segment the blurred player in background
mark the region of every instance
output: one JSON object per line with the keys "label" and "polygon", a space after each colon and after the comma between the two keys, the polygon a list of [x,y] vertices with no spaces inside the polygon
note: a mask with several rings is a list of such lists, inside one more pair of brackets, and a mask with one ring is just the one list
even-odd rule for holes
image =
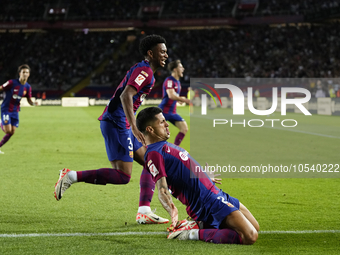
{"label": "blurred player in background", "polygon": [[25,64],[18,67],[19,79],[12,79],[0,86],[0,93],[3,92],[3,101],[1,107],[1,115],[0,124],[1,128],[5,133],[5,135],[0,142],[0,154],[5,153],[1,151],[1,147],[14,135],[16,129],[19,125],[19,120],[20,102],[22,97],[26,97],[29,104],[34,105],[31,99],[32,93],[31,86],[27,82],[30,75],[30,67]]}
{"label": "blurred player in background", "polygon": [[[131,177],[133,160],[144,166],[145,140],[143,135],[136,126],[135,113],[144,99],[150,92],[155,83],[154,74],[159,67],[164,67],[168,57],[165,39],[158,35],[149,35],[141,40],[139,48],[140,52],[146,59],[131,67],[111,98],[103,113],[99,118],[101,131],[105,142],[108,158],[113,168],[103,168],[95,170],[81,171],[72,171],[68,169],[61,170],[59,179],[55,186],[54,194],[57,200],[61,199],[65,190],[69,188],[73,183],[79,182],[83,182],[102,185],[111,184],[125,184],[129,183]],[[139,224],[166,223],[170,221],[158,216],[151,211],[150,204],[154,192],[155,184],[147,170],[143,169],[140,180],[140,196],[139,207],[136,219]]]}
{"label": "blurred player in background", "polygon": [[[252,244],[257,240],[259,228],[259,224],[250,212],[238,199],[234,198],[220,190],[207,175],[200,166],[185,150],[166,141],[170,137],[169,126],[165,119],[160,108],[156,107],[149,107],[140,111],[137,117],[136,122],[139,129],[144,135],[148,147],[145,156],[145,165],[148,169],[157,185],[159,199],[162,205],[168,212],[171,217],[172,225],[177,227],[171,229],[167,239],[192,240],[201,240],[207,242],[237,244]],[[195,221],[187,222],[181,222],[178,226],[178,211],[172,200],[169,189],[172,191],[172,195],[188,207],[186,208],[188,215]]]}
{"label": "blurred player in background", "polygon": [[188,127],[186,122],[181,116],[177,114],[176,109],[177,100],[178,101],[190,104],[190,100],[184,97],[180,96],[181,87],[180,78],[183,77],[184,68],[180,60],[176,60],[168,64],[168,68],[171,72],[171,76],[167,77],[163,84],[162,103],[158,106],[163,110],[163,114],[166,120],[170,122],[174,125],[180,130],[175,139],[174,144],[179,146],[188,130]]}

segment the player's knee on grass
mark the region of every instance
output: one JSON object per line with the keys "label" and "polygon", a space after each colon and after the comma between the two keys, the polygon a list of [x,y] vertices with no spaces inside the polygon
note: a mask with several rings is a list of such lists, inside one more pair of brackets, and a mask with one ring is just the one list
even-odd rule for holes
{"label": "player's knee on grass", "polygon": [[221,224],[220,228],[227,228],[235,230],[240,236],[242,240],[242,244],[249,245],[254,244],[256,241],[258,237],[258,233],[256,229],[251,223],[244,215],[241,211],[234,211],[228,215],[225,219],[225,221]]}
{"label": "player's knee on grass", "polygon": [[255,228],[257,231],[258,232],[260,228],[259,225],[259,224],[255,218],[247,208],[240,202],[240,210],[242,214],[246,217]]}
{"label": "player's knee on grass", "polygon": [[243,244],[247,245],[251,245],[255,243],[258,238],[258,232],[254,229],[255,230],[251,230],[248,232],[243,234],[242,241]]}

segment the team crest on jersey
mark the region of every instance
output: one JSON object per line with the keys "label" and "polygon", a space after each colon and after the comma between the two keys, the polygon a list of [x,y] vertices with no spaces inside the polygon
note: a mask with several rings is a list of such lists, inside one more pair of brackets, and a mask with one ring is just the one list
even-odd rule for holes
{"label": "team crest on jersey", "polygon": [[180,152],[179,154],[180,158],[184,161],[187,161],[188,159],[188,152],[186,151],[184,152]]}
{"label": "team crest on jersey", "polygon": [[232,203],[227,202],[226,203],[228,206],[229,207],[233,208],[235,206],[231,204]]}
{"label": "team crest on jersey", "polygon": [[155,165],[153,164],[152,163],[149,167],[150,172],[153,176],[154,177],[159,174],[159,172]]}
{"label": "team crest on jersey", "polygon": [[26,90],[23,91],[23,96],[27,95],[26,94]]}
{"label": "team crest on jersey", "polygon": [[141,74],[140,74],[136,77],[135,81],[140,87],[141,85],[144,81],[146,78],[146,77]]}
{"label": "team crest on jersey", "polygon": [[168,88],[172,88],[172,84],[173,84],[172,80],[168,80],[167,82],[167,86]]}
{"label": "team crest on jersey", "polygon": [[146,77],[150,76],[146,73],[146,72],[142,70],[141,73]]}
{"label": "team crest on jersey", "polygon": [[133,151],[130,151],[129,154],[130,157],[133,158]]}

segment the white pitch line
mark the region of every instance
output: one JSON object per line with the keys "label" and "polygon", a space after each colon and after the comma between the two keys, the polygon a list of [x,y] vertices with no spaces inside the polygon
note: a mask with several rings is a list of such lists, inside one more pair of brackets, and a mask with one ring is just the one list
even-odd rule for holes
{"label": "white pitch line", "polygon": [[168,232],[110,232],[106,233],[39,233],[19,234],[0,234],[0,238],[15,237],[13,238],[22,237],[69,237],[76,236],[74,237],[91,236],[119,236],[140,235],[164,235]]}
{"label": "white pitch line", "polygon": [[[139,236],[148,235],[165,235],[168,233],[166,232],[110,232],[106,233],[39,233],[17,234],[0,234],[0,238],[11,238],[34,237],[76,237],[97,236],[124,236],[141,235]],[[260,231],[259,234],[309,234],[336,233],[340,233],[340,230],[292,230],[290,231]]]}
{"label": "white pitch line", "polygon": [[301,231],[298,230],[294,231],[259,231],[259,234],[309,234],[330,233],[340,233],[340,230],[299,230]]}

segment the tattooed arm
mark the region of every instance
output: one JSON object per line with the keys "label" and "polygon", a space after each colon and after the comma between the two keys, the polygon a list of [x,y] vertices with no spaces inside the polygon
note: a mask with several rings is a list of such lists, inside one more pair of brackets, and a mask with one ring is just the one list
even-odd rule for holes
{"label": "tattooed arm", "polygon": [[169,193],[166,177],[162,177],[155,183],[157,184],[158,192],[158,196],[159,200],[163,207],[169,214],[171,217],[172,225],[175,226],[176,226],[178,219],[178,211],[172,200],[171,194]]}

